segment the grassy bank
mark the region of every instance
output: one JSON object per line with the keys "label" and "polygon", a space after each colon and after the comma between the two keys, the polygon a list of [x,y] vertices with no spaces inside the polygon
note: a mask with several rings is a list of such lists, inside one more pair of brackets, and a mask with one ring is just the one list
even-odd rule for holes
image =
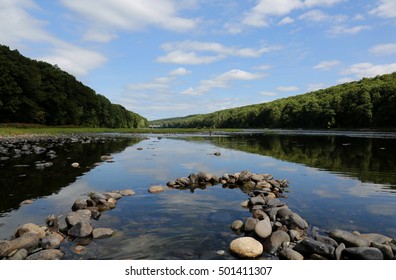
{"label": "grassy bank", "polygon": [[[58,127],[42,126],[27,124],[0,124],[0,136],[8,136],[35,135],[46,135],[69,134],[98,133],[143,133],[162,134],[185,133],[209,133],[217,130],[185,128],[154,129],[144,128],[139,129],[123,128],[119,128],[115,129],[111,128],[101,128],[79,127]],[[240,131],[237,129],[228,129],[220,131],[233,132]]]}

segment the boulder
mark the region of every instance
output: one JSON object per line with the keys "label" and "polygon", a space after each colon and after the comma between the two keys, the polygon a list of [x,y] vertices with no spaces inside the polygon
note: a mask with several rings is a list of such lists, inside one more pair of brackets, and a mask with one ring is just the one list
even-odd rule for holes
{"label": "boulder", "polygon": [[15,239],[9,241],[5,240],[4,241],[0,241],[0,257],[5,257],[9,255],[13,251],[21,249],[25,249],[29,252],[33,250],[38,247],[40,240],[39,236],[36,233],[28,232]]}
{"label": "boulder", "polygon": [[272,231],[272,226],[270,221],[268,217],[264,219],[259,221],[255,226],[254,230],[257,235],[261,238],[266,238],[271,235]]}
{"label": "boulder", "polygon": [[263,252],[263,248],[262,244],[253,238],[251,237],[241,237],[234,240],[230,243],[230,252],[242,258],[254,258],[260,256]]}
{"label": "boulder", "polygon": [[267,252],[271,254],[275,254],[282,245],[282,244],[286,242],[290,242],[290,238],[288,234],[284,231],[280,230],[276,230],[278,231],[273,232],[270,237],[266,240],[264,244],[264,248],[265,252]]}
{"label": "boulder", "polygon": [[38,226],[38,225],[32,223],[28,223],[23,225],[18,228],[15,234],[15,237],[19,237],[25,234],[26,233],[32,233],[37,234],[37,235],[40,239],[45,237],[45,230]]}
{"label": "boulder", "polygon": [[28,260],[57,260],[61,259],[64,255],[64,253],[59,250],[55,249],[46,249],[48,250],[43,250],[38,252],[31,255],[26,258]]}
{"label": "boulder", "polygon": [[73,226],[79,222],[89,222],[91,218],[91,211],[87,209],[83,209],[85,210],[78,210],[74,212],[69,213],[66,217],[65,219],[69,227]]}
{"label": "boulder", "polygon": [[342,252],[342,258],[346,259],[359,260],[381,260],[385,259],[380,249],[376,248],[368,247],[351,247],[344,249]]}
{"label": "boulder", "polygon": [[358,235],[353,234],[347,231],[337,229],[332,231],[328,235],[339,243],[344,243],[346,247],[369,247],[369,242],[367,239],[363,238]]}
{"label": "boulder", "polygon": [[79,222],[74,225],[68,230],[68,234],[73,237],[80,238],[82,238],[90,236],[93,230],[92,226],[87,222]]}
{"label": "boulder", "polygon": [[334,253],[335,249],[334,247],[328,244],[320,242],[311,238],[306,238],[301,241],[301,245],[305,246],[311,253],[312,254],[317,254],[331,259],[334,257]]}

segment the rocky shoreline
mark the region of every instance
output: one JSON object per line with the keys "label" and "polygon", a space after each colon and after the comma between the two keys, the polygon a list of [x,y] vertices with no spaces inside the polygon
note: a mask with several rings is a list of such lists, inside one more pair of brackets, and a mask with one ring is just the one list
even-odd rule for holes
{"label": "rocky shoreline", "polygon": [[320,234],[318,228],[312,227],[298,214],[290,209],[281,199],[286,198],[283,194],[288,185],[288,180],[275,180],[271,174],[254,174],[248,171],[232,174],[225,174],[219,177],[208,173],[193,174],[168,182],[169,187],[179,189],[194,189],[211,185],[222,184],[224,188],[239,188],[248,195],[248,199],[242,202],[241,206],[246,208],[253,215],[244,221],[238,219],[232,223],[231,228],[239,237],[231,242],[229,248],[230,253],[239,258],[244,259],[256,258],[267,259],[310,260],[396,260],[396,239],[376,233],[368,233],[364,234],[337,229],[331,230],[326,235]]}

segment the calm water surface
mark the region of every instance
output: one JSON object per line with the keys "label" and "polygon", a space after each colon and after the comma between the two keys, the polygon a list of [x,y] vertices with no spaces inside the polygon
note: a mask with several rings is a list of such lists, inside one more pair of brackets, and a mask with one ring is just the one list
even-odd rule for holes
{"label": "calm water surface", "polygon": [[[370,134],[342,133],[338,135],[325,133],[309,133],[296,131],[260,134],[246,134],[227,136],[164,136],[160,139],[156,136],[141,137],[131,136],[122,140],[99,144],[77,144],[57,150],[58,157],[53,160],[54,165],[44,170],[32,168],[37,158],[24,158],[21,163],[16,159],[0,162],[0,171],[2,175],[0,194],[0,239],[8,239],[19,225],[29,222],[43,224],[46,216],[50,214],[60,215],[68,213],[75,199],[92,191],[106,191],[131,188],[136,192],[135,196],[122,198],[115,209],[103,213],[98,221],[93,221],[93,227],[110,227],[117,232],[112,238],[92,241],[83,255],[76,255],[71,249],[75,244],[71,240],[62,245],[68,259],[226,259],[233,256],[217,256],[216,250],[228,250],[229,243],[238,236],[229,227],[235,219],[245,219],[250,216],[248,211],[240,207],[240,202],[248,198],[240,189],[226,189],[219,185],[191,191],[169,190],[159,194],[150,194],[146,191],[150,185],[165,185],[168,181],[202,171],[219,175],[247,170],[256,173],[271,173],[277,179],[287,178],[291,183],[285,201],[291,209],[306,219],[310,225],[319,227],[322,231],[338,228],[363,232],[377,232],[396,238],[396,134]],[[114,157],[113,162],[104,162],[95,167],[101,155],[109,153]],[[34,198],[34,204],[19,206],[19,202],[28,198]],[[70,167],[70,162],[79,161],[82,167],[77,170]],[[221,152],[221,157],[214,156],[213,152]],[[14,167],[21,164],[30,166]]]}

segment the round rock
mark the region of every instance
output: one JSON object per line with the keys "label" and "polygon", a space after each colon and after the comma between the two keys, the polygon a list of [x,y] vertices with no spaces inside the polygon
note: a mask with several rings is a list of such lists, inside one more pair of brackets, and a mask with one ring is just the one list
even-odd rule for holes
{"label": "round rock", "polygon": [[[266,218],[266,219],[259,221],[256,225],[254,230],[257,235],[262,238],[266,238],[271,235],[272,231],[272,226],[270,221],[269,218]],[[288,236],[287,233],[286,235]]]}
{"label": "round rock", "polygon": [[251,237],[241,237],[232,241],[230,245],[230,252],[237,255],[238,256],[244,258],[254,258],[260,256],[263,252],[263,248],[262,244],[253,238]]}
{"label": "round rock", "polygon": [[15,237],[19,237],[26,233],[33,233],[37,234],[40,239],[44,238],[46,236],[45,232],[42,228],[35,224],[31,223],[27,223],[18,228],[15,234]]}
{"label": "round rock", "polygon": [[243,221],[239,220],[236,220],[232,223],[231,228],[234,230],[238,230],[242,229],[243,225],[244,225]]}
{"label": "round rock", "polygon": [[157,186],[151,186],[148,190],[149,193],[159,193],[164,191],[165,190],[163,186],[159,186],[159,185]]}

